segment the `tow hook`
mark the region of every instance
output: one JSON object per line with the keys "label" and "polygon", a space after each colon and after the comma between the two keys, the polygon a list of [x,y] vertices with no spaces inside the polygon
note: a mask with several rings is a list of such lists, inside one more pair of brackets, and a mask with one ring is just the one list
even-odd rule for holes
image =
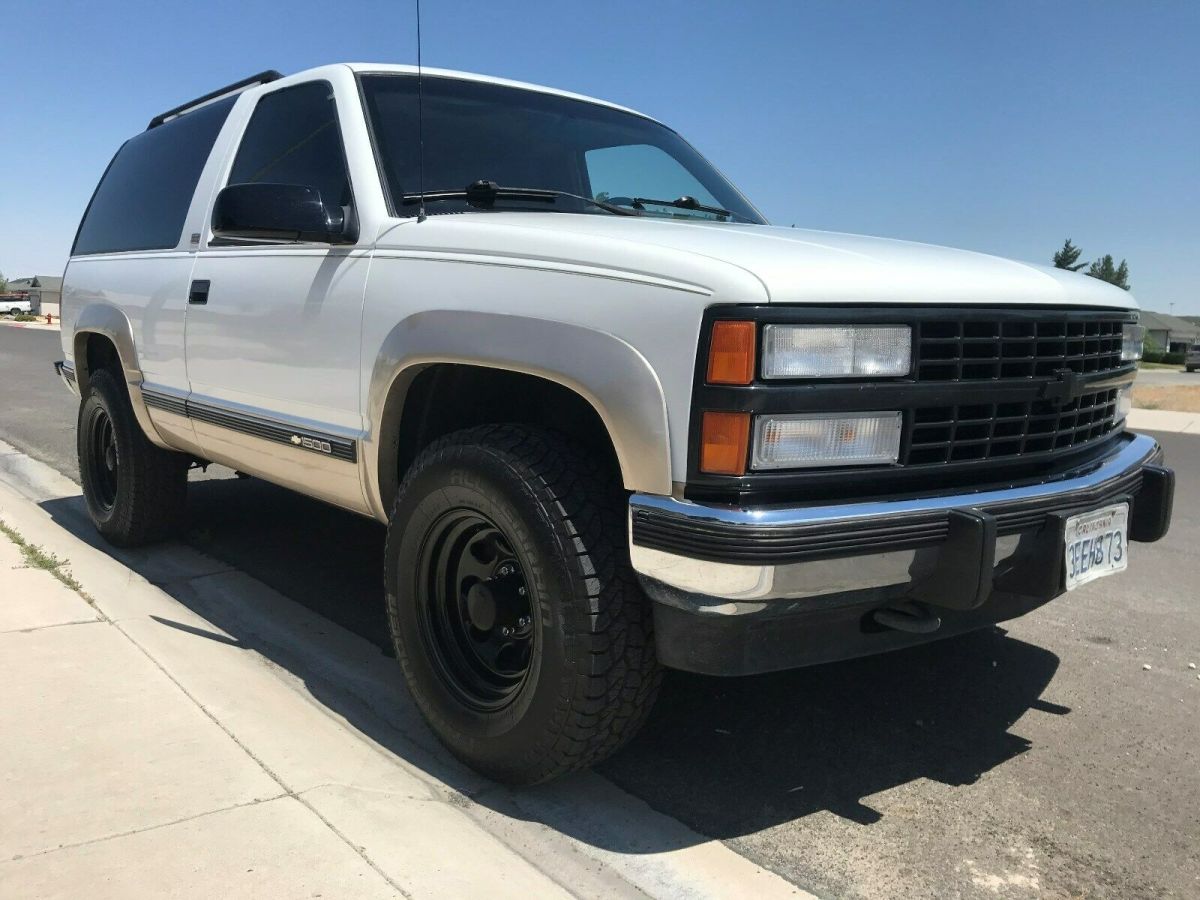
{"label": "tow hook", "polygon": [[877,624],[887,628],[914,634],[931,634],[941,627],[941,617],[933,614],[924,604],[908,601],[873,611],[873,619]]}

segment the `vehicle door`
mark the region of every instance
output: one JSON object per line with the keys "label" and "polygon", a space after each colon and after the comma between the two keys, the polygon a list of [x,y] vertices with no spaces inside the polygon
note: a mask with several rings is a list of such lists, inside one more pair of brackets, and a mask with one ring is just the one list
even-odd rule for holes
{"label": "vehicle door", "polygon": [[[186,363],[192,393],[188,408],[202,448],[209,458],[344,506],[360,510],[363,503],[356,462],[362,431],[358,367],[362,305],[370,252],[364,240],[354,245],[215,238],[207,229],[192,275],[186,322]],[[339,205],[352,222],[355,212],[354,193],[342,141],[336,99],[330,82],[320,80],[285,86],[259,96],[221,186],[240,184],[289,184],[317,189],[325,203]]]}

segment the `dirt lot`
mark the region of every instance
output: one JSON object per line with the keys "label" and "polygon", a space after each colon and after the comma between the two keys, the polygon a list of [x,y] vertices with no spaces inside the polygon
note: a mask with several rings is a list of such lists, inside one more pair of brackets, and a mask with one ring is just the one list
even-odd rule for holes
{"label": "dirt lot", "polygon": [[1168,410],[1184,412],[1200,412],[1200,386],[1135,385],[1133,395],[1133,405],[1138,408]]}

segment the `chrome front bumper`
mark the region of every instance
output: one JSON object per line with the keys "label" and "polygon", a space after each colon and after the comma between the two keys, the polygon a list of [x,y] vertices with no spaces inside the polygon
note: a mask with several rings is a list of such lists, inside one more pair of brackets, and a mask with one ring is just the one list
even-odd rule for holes
{"label": "chrome front bumper", "polygon": [[635,495],[630,502],[629,528],[632,563],[653,603],[656,650],[666,666],[713,675],[754,674],[893,650],[991,625],[1024,614],[1064,592],[1064,533],[1070,516],[1116,502],[1130,503],[1129,540],[1146,542],[1161,539],[1169,526],[1174,488],[1174,472],[1160,465],[1162,452],[1153,438],[1127,434],[1101,459],[1035,483],[971,492],[825,505],[746,508],[700,504],[657,496]]}
{"label": "chrome front bumper", "polygon": [[826,505],[746,508],[695,503],[656,495],[636,494],[630,499],[629,526],[631,562],[656,600],[676,592],[738,603],[861,593],[918,582],[939,565],[940,551],[951,533],[953,514],[970,513],[994,520],[994,565],[1001,566],[1016,553],[1023,535],[1040,530],[1049,515],[1083,511],[1138,492],[1146,479],[1169,481],[1165,509],[1136,504],[1131,527],[1132,540],[1157,540],[1169,525],[1172,473],[1156,465],[1163,458],[1158,443],[1148,436],[1130,434],[1107,457],[1036,484],[928,497]]}

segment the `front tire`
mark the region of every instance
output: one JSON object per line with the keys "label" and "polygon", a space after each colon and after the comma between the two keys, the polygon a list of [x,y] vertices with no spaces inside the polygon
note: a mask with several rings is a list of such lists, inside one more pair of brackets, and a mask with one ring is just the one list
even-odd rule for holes
{"label": "front tire", "polygon": [[510,784],[533,784],[594,764],[618,750],[638,730],[652,706],[662,676],[654,650],[650,608],[630,569],[625,533],[623,492],[598,461],[558,435],[518,426],[482,426],[443,437],[421,453],[402,482],[390,521],[384,559],[388,617],[397,655],[413,697],[432,729],[455,756],[485,775]]}
{"label": "front tire", "polygon": [[183,520],[186,502],[188,460],[187,456],[158,448],[146,438],[134,416],[126,391],[109,370],[101,369],[91,374],[86,395],[81,402],[77,426],[77,447],[83,492],[90,516],[98,531],[112,544],[123,547],[139,546],[171,536]]}

